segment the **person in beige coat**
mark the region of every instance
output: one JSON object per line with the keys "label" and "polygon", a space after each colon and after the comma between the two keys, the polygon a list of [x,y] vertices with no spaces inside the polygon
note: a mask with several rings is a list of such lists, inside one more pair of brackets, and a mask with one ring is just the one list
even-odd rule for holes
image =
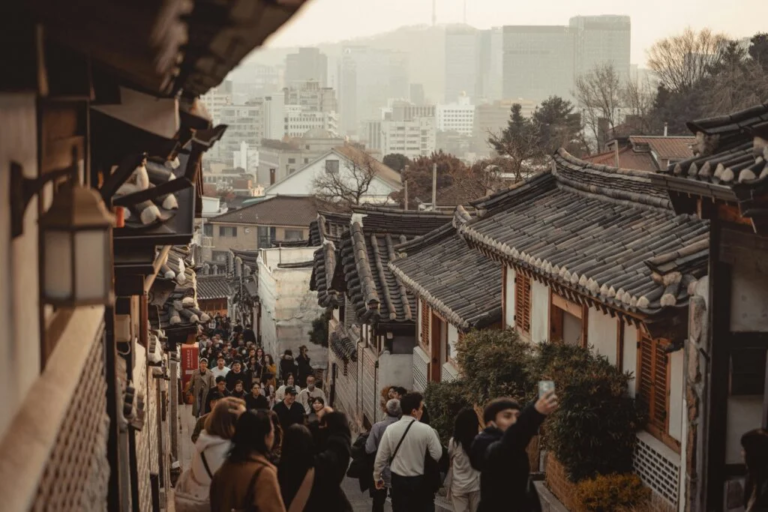
{"label": "person in beige coat", "polygon": [[254,508],[260,512],[286,512],[278,481],[277,470],[267,457],[275,442],[275,433],[269,413],[263,410],[250,410],[240,416],[237,423],[229,457],[214,475],[210,490],[210,498],[211,512],[229,512],[233,510],[245,510]]}
{"label": "person in beige coat", "polygon": [[212,372],[208,368],[208,361],[204,358],[199,361],[199,368],[193,372],[191,379],[191,389],[194,399],[192,414],[196,417],[200,416],[203,412],[207,396],[209,390],[215,388],[215,379]]}

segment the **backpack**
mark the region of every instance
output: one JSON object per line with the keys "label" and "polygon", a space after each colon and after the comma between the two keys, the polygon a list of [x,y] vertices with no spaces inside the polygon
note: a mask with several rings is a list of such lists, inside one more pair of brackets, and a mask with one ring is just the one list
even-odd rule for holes
{"label": "backpack", "polygon": [[359,435],[352,446],[351,453],[351,457],[352,461],[347,471],[347,476],[351,478],[360,478],[365,475],[367,468],[368,457],[366,453],[365,446],[370,433],[370,431]]}

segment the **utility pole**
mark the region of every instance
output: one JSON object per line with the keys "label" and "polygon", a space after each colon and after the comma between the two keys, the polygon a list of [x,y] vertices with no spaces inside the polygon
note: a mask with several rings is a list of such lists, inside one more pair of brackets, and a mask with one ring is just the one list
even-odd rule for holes
{"label": "utility pole", "polygon": [[408,180],[404,180],[404,195],[405,199],[404,210],[408,211],[409,207],[408,186]]}
{"label": "utility pole", "polygon": [[437,207],[436,200],[437,193],[436,189],[437,183],[437,164],[433,163],[432,189],[432,207],[433,211],[437,211]]}

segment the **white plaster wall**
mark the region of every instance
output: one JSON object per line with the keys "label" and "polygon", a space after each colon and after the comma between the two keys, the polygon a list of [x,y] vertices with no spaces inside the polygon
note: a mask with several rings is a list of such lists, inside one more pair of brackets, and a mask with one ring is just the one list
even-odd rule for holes
{"label": "white plaster wall", "polygon": [[531,279],[532,310],[531,311],[531,341],[535,343],[540,343],[549,340],[549,290],[547,286]]}
{"label": "white plaster wall", "polygon": [[746,432],[761,427],[762,405],[763,397],[760,395],[753,395],[749,396],[730,396],[728,399],[726,451],[726,464],[738,464],[743,463],[740,440],[742,435]]}
{"label": "white plaster wall", "polygon": [[752,268],[734,265],[732,271],[731,332],[768,331],[768,275],[758,272]]}
{"label": "white plaster wall", "polygon": [[450,349],[450,356],[455,359],[457,354],[456,349],[456,345],[459,338],[459,334],[457,328],[451,324],[448,324],[448,342]]}
{"label": "white plaster wall", "polygon": [[38,303],[38,260],[37,197],[31,200],[25,211],[23,235],[12,241],[10,220],[10,162],[15,161],[22,165],[25,177],[34,178],[37,174],[36,102],[34,94],[0,94],[0,357],[4,368],[0,376],[0,440],[4,434],[40,373],[40,341]]}
{"label": "white plaster wall", "polygon": [[327,368],[328,359],[327,349],[309,342],[309,333],[312,328],[312,321],[325,312],[317,303],[316,292],[308,291],[312,268],[308,267],[300,268],[279,268],[279,262],[288,263],[312,260],[313,248],[285,248],[261,250],[259,258],[259,293],[262,311],[262,339],[265,350],[273,356],[277,362],[284,351],[290,348],[296,356],[300,346],[307,345],[312,367]]}
{"label": "white plaster wall", "polygon": [[[352,173],[341,158],[335,154],[326,156],[302,169],[296,171],[287,178],[266,189],[265,194],[269,196],[278,195],[312,195],[314,191],[314,182],[316,178],[325,174],[325,160],[340,160],[339,168],[341,173],[351,183],[355,182]],[[391,193],[399,189],[376,177],[372,182],[365,196],[366,202],[386,202]]]}
{"label": "white plaster wall", "polygon": [[383,388],[387,386],[400,386],[410,390],[413,386],[413,354],[392,354],[386,351],[379,356],[379,372],[378,379],[379,388]]}
{"label": "white plaster wall", "polygon": [[515,311],[515,291],[516,287],[515,283],[516,273],[513,267],[507,267],[506,285],[505,294],[505,326],[508,328],[515,328],[515,323],[514,319]]}
{"label": "white plaster wall", "polygon": [[684,385],[684,354],[683,350],[679,350],[670,354],[669,359],[670,382],[669,391],[669,435],[678,441],[682,440],[683,407]]}
{"label": "white plaster wall", "polygon": [[582,323],[579,318],[566,312],[563,312],[563,342],[567,345],[577,346],[582,344],[581,336],[582,334]]}
{"label": "white plaster wall", "polygon": [[631,397],[635,397],[636,391],[637,351],[637,331],[636,326],[624,323],[624,345],[623,364],[622,366],[625,373],[630,372],[634,377],[629,381],[628,392]]}
{"label": "white plaster wall", "polygon": [[617,362],[617,337],[618,323],[616,319],[596,309],[588,308],[588,341],[589,345],[593,346],[596,353],[606,357],[614,366]]}

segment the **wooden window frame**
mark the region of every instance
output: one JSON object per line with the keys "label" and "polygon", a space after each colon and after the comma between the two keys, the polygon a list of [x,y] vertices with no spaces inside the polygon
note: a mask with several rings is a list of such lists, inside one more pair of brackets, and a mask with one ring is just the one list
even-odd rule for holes
{"label": "wooden window frame", "polygon": [[[637,372],[636,397],[646,408],[648,419],[644,429],[679,455],[681,452],[681,447],[679,442],[669,435],[670,401],[670,389],[671,373],[670,356],[665,352],[666,340],[651,337],[641,329],[638,329],[637,346],[638,350],[637,361]],[[645,353],[650,347],[651,353],[650,359],[651,369],[650,397],[647,404],[644,398],[644,386],[648,377],[643,374]],[[658,399],[657,387],[660,381],[664,383],[664,415],[663,424],[659,422],[658,418],[654,418],[658,404]],[[662,380],[657,377],[657,363],[658,365],[661,350],[665,359],[665,373]]]}
{"label": "wooden window frame", "polygon": [[579,345],[582,348],[588,348],[588,328],[589,306],[576,303],[568,299],[553,291],[550,286],[549,291],[549,302],[550,308],[549,315],[550,341],[556,343],[563,343],[564,339],[552,339],[556,330],[555,326],[562,318],[562,313],[567,313],[578,318],[581,322],[581,341]]}
{"label": "wooden window frame", "polygon": [[532,290],[532,279],[528,276],[521,272],[516,272],[515,281],[515,315],[514,313],[515,328],[520,332],[530,335],[531,331]]}

